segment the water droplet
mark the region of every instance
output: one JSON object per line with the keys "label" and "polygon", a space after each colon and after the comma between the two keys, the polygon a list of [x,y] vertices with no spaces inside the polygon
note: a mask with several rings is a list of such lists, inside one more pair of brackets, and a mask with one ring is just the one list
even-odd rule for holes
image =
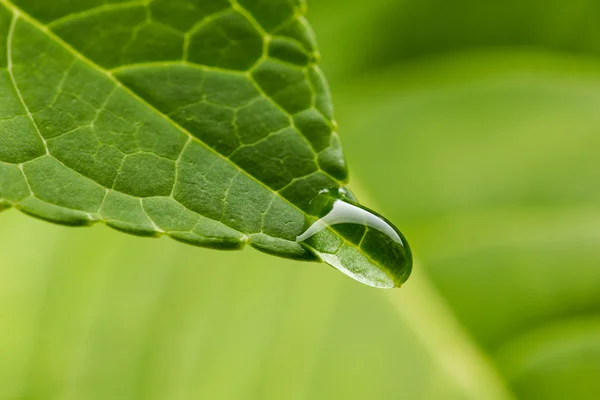
{"label": "water droplet", "polygon": [[349,190],[342,188],[322,190],[311,202],[311,212],[317,217],[307,220],[307,229],[297,238],[297,242],[309,251],[313,253],[323,261],[358,281],[371,286],[383,288],[398,287],[408,279],[412,269],[412,255],[406,240],[398,229],[382,216],[360,205]]}

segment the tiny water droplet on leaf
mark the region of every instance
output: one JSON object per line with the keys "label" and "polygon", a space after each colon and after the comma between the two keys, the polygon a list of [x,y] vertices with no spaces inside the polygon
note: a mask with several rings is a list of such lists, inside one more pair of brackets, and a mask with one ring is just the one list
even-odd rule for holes
{"label": "tiny water droplet on leaf", "polygon": [[408,278],[412,269],[412,255],[408,244],[400,231],[390,222],[380,215],[359,204],[350,191],[344,188],[323,190],[311,202],[311,214],[317,217],[307,219],[306,230],[297,238],[297,242],[328,264],[360,282],[372,286],[382,288],[400,287]]}

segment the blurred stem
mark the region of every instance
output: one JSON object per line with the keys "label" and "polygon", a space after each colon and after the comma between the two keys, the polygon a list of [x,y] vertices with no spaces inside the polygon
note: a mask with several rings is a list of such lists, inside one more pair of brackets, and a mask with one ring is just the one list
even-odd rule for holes
{"label": "blurred stem", "polygon": [[503,380],[487,357],[478,347],[463,326],[458,322],[449,306],[433,286],[420,265],[416,262],[412,276],[402,288],[386,291],[389,300],[398,314],[415,332],[431,355],[432,359],[436,360],[444,371],[473,399],[506,400],[515,398],[507,388]]}
{"label": "blurred stem", "polygon": [[[448,374],[470,398],[477,400],[511,400],[515,397],[507,388],[504,380],[490,361],[477,345],[474,340],[457,319],[449,305],[436,289],[419,263],[415,262],[411,277],[401,288],[382,291],[388,298],[399,316],[415,333],[431,356],[432,360],[437,361],[444,372]],[[357,179],[351,179],[353,191],[362,203],[375,210],[379,210],[363,188]]]}

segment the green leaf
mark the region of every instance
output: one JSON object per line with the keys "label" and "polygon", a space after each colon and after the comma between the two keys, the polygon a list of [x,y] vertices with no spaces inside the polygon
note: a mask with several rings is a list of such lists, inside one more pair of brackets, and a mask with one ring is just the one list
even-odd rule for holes
{"label": "green leaf", "polygon": [[145,236],[165,235],[195,245],[234,250],[247,243],[263,251],[290,258],[311,259],[316,258],[295,241],[303,231],[310,201],[322,188],[342,186],[348,176],[335,127],[328,88],[316,62],[318,56],[312,33],[304,17],[305,5],[302,1],[273,0],[268,2],[249,0],[179,1],[56,1],[51,4],[34,0],[0,1],[0,203],[4,209],[10,205],[37,217],[66,225],[86,225],[100,221],[122,231]]}

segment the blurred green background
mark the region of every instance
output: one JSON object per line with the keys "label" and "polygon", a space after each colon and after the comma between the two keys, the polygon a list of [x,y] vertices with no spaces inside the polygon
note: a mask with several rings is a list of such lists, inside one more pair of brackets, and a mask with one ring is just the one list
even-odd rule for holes
{"label": "blurred green background", "polygon": [[600,154],[600,3],[596,1],[371,0],[366,2],[309,0],[309,17],[321,45],[322,65],[331,83],[340,131],[353,178],[351,184],[361,199],[394,221],[407,236],[419,261],[415,276],[399,291],[381,291],[358,284],[325,265],[297,263],[272,257],[250,250],[230,253],[194,248],[165,239],[155,240],[131,237],[101,226],[79,229],[56,226],[10,211],[0,214],[0,400],[69,399],[506,399],[600,399]]}

